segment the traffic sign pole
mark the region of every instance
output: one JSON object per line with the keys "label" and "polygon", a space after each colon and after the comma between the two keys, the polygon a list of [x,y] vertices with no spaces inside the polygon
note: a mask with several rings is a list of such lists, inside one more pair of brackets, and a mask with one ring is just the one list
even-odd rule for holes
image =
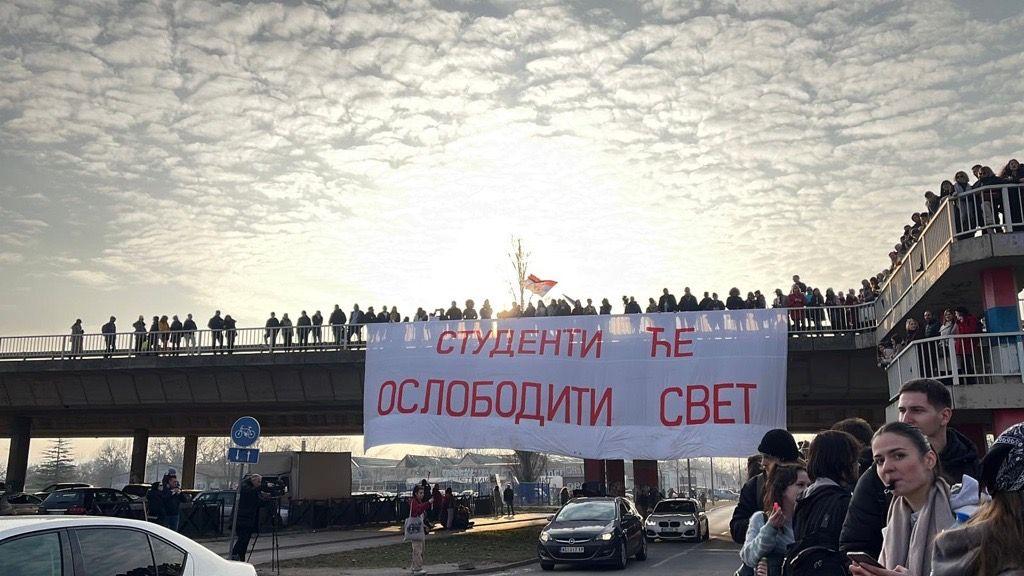
{"label": "traffic sign pole", "polygon": [[[243,449],[250,447],[259,440],[261,433],[259,422],[251,416],[245,416],[236,420],[232,426],[228,436],[231,442]],[[241,486],[244,476],[246,462],[239,462],[239,481],[237,486],[232,515],[231,534],[229,540],[229,559],[235,543],[241,495]],[[258,460],[258,449],[239,450],[239,453],[250,453],[254,452]],[[241,560],[245,561],[244,552]]]}

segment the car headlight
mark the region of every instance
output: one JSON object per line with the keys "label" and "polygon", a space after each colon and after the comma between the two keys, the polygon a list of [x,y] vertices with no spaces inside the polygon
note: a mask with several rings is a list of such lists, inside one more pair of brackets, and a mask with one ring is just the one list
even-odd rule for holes
{"label": "car headlight", "polygon": [[539,538],[541,542],[547,542],[550,540],[550,536],[548,532],[543,530],[540,534]]}
{"label": "car headlight", "polygon": [[645,522],[646,525],[651,526],[655,526],[657,525],[657,521],[656,520],[648,519]]}
{"label": "car headlight", "polygon": [[608,541],[612,539],[614,535],[614,532],[606,532],[599,535],[598,539],[604,541]]}
{"label": "car headlight", "polygon": [[683,523],[687,526],[691,526],[695,525],[695,521],[691,520],[687,520]]}

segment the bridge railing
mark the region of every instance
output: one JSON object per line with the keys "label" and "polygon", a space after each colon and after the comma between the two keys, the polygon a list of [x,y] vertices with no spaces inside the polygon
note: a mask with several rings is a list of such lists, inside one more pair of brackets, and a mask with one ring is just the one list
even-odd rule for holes
{"label": "bridge railing", "polygon": [[[146,333],[122,332],[111,334],[53,335],[0,337],[0,360],[24,360],[43,359],[50,360],[92,358],[174,356],[249,353],[271,353],[365,349],[365,323],[308,327],[272,328],[259,327],[217,331],[209,330]],[[834,306],[785,309],[789,318],[791,334],[803,336],[854,333],[873,330],[875,326],[874,307],[870,303],[851,306]]]}
{"label": "bridge railing", "polygon": [[1019,184],[998,184],[978,188],[953,197],[947,197],[925,227],[919,239],[910,249],[882,286],[876,304],[876,316],[882,324],[891,314],[895,314],[897,319],[909,312],[913,303],[905,301],[905,297],[915,283],[950,244],[958,239],[969,238],[979,233],[1024,231],[1024,188]]}
{"label": "bridge railing", "polygon": [[324,325],[319,327],[265,328],[242,328],[234,330],[207,330],[146,333],[124,332],[112,334],[53,335],[4,337],[0,338],[0,360],[60,359],[171,356],[247,353],[263,353],[334,350],[364,349],[365,332],[363,323],[342,325]]}
{"label": "bridge railing", "polygon": [[993,383],[1008,381],[1021,383],[1024,372],[1024,332],[988,334],[953,335],[917,340],[904,347],[886,366],[891,398],[896,396],[904,383],[917,378],[932,378],[951,385],[963,385]]}

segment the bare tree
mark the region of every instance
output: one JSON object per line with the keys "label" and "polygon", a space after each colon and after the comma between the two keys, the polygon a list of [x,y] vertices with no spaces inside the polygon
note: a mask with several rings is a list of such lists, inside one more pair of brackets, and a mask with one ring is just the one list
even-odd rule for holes
{"label": "bare tree", "polygon": [[510,467],[520,482],[536,482],[542,474],[547,464],[547,456],[544,454],[527,451],[516,450],[514,460]]}
{"label": "bare tree", "polygon": [[526,307],[526,291],[525,286],[528,274],[529,259],[531,255],[524,247],[521,238],[513,237],[511,241],[511,246],[508,257],[512,265],[515,274],[514,281],[510,281],[509,287],[513,300],[517,302],[521,308]]}
{"label": "bare tree", "polygon": [[465,449],[441,447],[433,447],[427,450],[427,455],[440,458],[450,458],[461,459],[473,451],[469,449]]}
{"label": "bare tree", "polygon": [[296,451],[303,450],[311,452],[351,452],[354,445],[350,438],[339,436],[284,436],[264,439],[262,446],[266,451]]}

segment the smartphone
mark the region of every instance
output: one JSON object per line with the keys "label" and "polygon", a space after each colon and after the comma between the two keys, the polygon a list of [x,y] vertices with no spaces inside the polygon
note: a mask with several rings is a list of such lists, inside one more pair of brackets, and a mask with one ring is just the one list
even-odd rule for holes
{"label": "smartphone", "polygon": [[774,514],[774,512],[777,512],[782,509],[781,508],[780,504],[778,502],[774,502],[772,510]]}
{"label": "smartphone", "polygon": [[867,565],[878,568],[884,568],[875,558],[864,552],[847,552],[846,554],[849,559],[863,565]]}

